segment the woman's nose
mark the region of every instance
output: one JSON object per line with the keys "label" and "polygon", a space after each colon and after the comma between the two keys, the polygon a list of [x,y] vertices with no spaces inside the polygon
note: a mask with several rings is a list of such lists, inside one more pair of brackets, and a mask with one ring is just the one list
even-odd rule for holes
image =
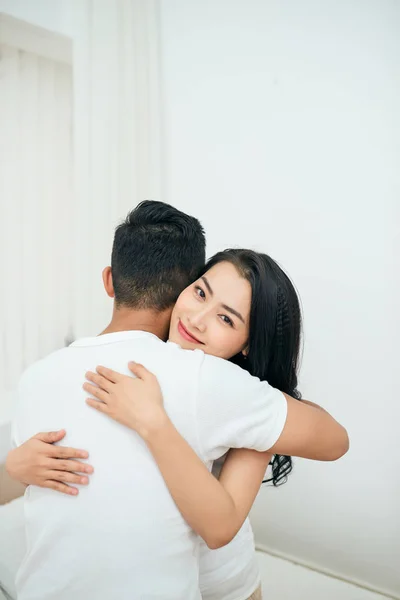
{"label": "woman's nose", "polygon": [[191,325],[197,329],[201,332],[204,332],[205,328],[205,322],[204,315],[201,311],[190,316],[188,319]]}

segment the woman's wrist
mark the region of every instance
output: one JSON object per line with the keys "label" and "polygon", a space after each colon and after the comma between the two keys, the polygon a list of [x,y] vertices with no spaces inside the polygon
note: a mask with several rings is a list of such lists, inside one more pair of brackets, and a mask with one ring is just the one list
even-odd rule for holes
{"label": "woman's wrist", "polygon": [[146,423],[137,428],[137,431],[141,438],[148,444],[153,443],[156,438],[170,430],[172,423],[164,409],[160,406],[160,410],[153,414],[151,419]]}

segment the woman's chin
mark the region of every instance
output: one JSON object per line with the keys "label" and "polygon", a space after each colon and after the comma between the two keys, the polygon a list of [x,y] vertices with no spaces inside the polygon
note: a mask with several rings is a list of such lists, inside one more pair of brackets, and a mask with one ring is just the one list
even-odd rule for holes
{"label": "woman's chin", "polygon": [[194,350],[197,348],[202,349],[206,354],[207,352],[206,348],[204,345],[200,344],[192,343],[186,340],[176,331],[170,331],[170,334],[168,340],[169,341],[178,345],[183,349],[190,350]]}
{"label": "woman's chin", "polygon": [[193,347],[185,340],[180,336],[178,332],[174,331],[170,331],[168,341],[176,344],[180,346],[181,348],[186,349],[193,349]]}

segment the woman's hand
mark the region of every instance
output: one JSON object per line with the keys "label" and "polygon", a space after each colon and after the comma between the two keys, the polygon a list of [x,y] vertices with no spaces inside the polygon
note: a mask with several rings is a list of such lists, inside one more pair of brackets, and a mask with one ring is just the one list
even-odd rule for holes
{"label": "woman's hand", "polygon": [[79,475],[79,473],[93,474],[93,467],[76,459],[83,459],[88,458],[88,452],[77,449],[52,445],[65,437],[65,429],[56,432],[40,433],[32,437],[20,446],[9,452],[6,462],[6,469],[11,478],[27,485],[34,485],[55,490],[70,495],[78,495],[78,489],[69,484],[79,484],[84,485],[88,484],[88,477]]}
{"label": "woman's hand", "polygon": [[96,367],[96,373],[86,372],[86,379],[92,383],[85,383],[82,387],[91,394],[97,399],[89,398],[85,401],[90,406],[134,430],[145,440],[151,434],[167,423],[169,419],[164,409],[162,393],[156,376],[149,371],[142,365],[131,362],[129,368],[136,378],[131,377],[101,366]]}

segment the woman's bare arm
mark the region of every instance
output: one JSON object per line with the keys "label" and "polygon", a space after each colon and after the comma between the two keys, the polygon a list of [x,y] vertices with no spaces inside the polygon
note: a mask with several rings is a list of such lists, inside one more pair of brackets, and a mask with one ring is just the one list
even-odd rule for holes
{"label": "woman's bare arm", "polygon": [[[284,430],[274,448],[267,453],[239,450],[229,456],[219,482],[211,475],[202,461],[177,430],[165,412],[161,390],[156,377],[141,365],[129,364],[129,368],[136,377],[135,379],[104,367],[97,367],[97,373],[86,372],[87,381],[82,387],[93,396],[86,400],[89,406],[136,431],[145,441],[157,464],[176,505],[187,522],[205,541],[210,548],[219,548],[232,540],[244,521],[253,503],[272,453],[291,454],[324,460],[332,460],[342,455],[347,450],[348,440],[346,431],[325,411],[287,396],[288,414]],[[290,453],[287,448],[294,448]]]}
{"label": "woman's bare arm", "polygon": [[230,542],[239,530],[249,513],[260,487],[272,455],[266,452],[262,453],[246,449],[234,449],[229,452],[222,469],[219,480],[212,475],[200,459],[169,420],[162,426],[149,432],[144,439],[156,462],[171,494],[181,513],[187,522],[204,540],[211,549],[219,548]]}
{"label": "woman's bare arm", "polygon": [[298,401],[285,393],[288,408],[285,426],[279,438],[269,451],[275,454],[294,456],[323,461],[334,461],[343,456],[349,450],[349,438],[346,429],[341,425],[326,411],[320,406],[305,400]]}

